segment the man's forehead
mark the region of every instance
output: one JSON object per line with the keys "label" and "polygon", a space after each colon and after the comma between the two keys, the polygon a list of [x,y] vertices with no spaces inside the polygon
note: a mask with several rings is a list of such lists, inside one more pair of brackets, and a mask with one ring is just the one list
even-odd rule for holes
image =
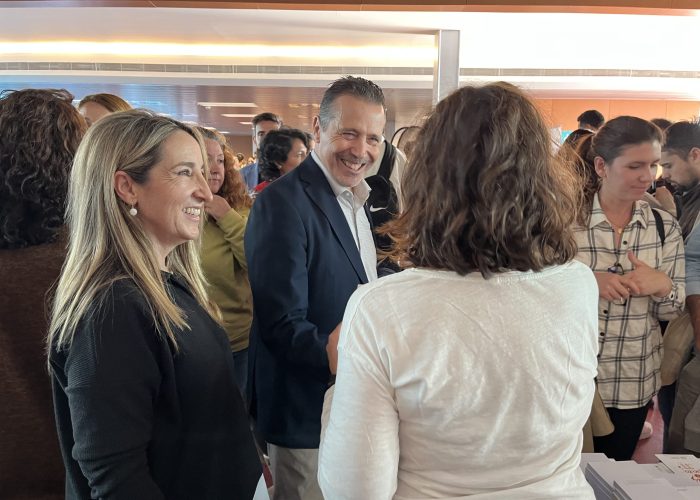
{"label": "man's forehead", "polygon": [[[386,114],[382,106],[377,104],[376,109],[370,111],[356,107],[347,104],[346,106],[337,106],[335,120],[338,128],[354,128],[368,126],[369,129],[378,129],[371,132],[382,133],[386,123]],[[374,103],[368,103],[371,105]]]}
{"label": "man's forehead", "polygon": [[680,156],[670,151],[661,151],[661,153],[660,158],[662,162],[667,162],[671,161],[675,159],[680,159]]}
{"label": "man's forehead", "polygon": [[256,124],[254,128],[256,132],[265,131],[272,129],[275,129],[279,127],[278,123],[273,121],[268,120],[264,120]]}

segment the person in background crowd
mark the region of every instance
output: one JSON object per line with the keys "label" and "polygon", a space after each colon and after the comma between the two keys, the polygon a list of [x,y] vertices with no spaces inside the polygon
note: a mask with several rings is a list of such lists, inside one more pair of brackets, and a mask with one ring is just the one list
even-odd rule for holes
{"label": "person in background crowd", "polygon": [[587,129],[580,128],[573,131],[567,136],[562,145],[562,148],[567,147],[571,148],[575,151],[578,144],[582,139],[595,133]]}
{"label": "person in background crowd", "polygon": [[377,279],[377,257],[365,202],[369,194],[363,173],[377,158],[386,120],[383,91],[375,84],[363,78],[345,77],[332,83],[324,94],[314,125],[317,147],[301,165],[268,186],[254,202],[245,238],[245,247],[254,302],[254,317],[251,335],[251,410],[259,431],[268,444],[274,486],[274,500],[314,500],[323,498],[316,479],[323,398],[331,376],[326,349],[330,333],[338,329],[348,299],[359,285]]}
{"label": "person in background crowd", "polygon": [[605,121],[604,116],[599,111],[595,110],[587,110],[580,114],[577,119],[579,129],[584,129],[596,132],[604,125]]}
{"label": "person in background crowd", "polygon": [[49,325],[44,303],[46,293],[58,277],[65,256],[64,211],[69,172],[75,152],[87,127],[83,119],[72,104],[73,95],[64,90],[33,89],[0,93],[0,281],[4,284],[0,297],[0,410],[0,495],[5,500],[23,499],[44,500],[64,498],[64,472],[55,428],[50,389],[46,374],[44,340]]}
{"label": "person in background crowd", "polygon": [[593,438],[595,450],[617,460],[630,460],[640,436],[650,400],[659,391],[662,342],[659,320],[672,320],[683,310],[685,298],[683,241],[679,225],[671,215],[662,210],[653,209],[642,200],[655,175],[661,152],[662,132],[653,124],[637,117],[623,116],[609,121],[594,135],[584,138],[579,144],[582,172],[586,180],[584,209],[579,218],[576,234],[579,251],[577,258],[593,270],[599,287],[599,349],[597,387],[615,430],[611,435]]}
{"label": "person in background crowd", "polygon": [[700,121],[681,121],[670,126],[665,132],[665,139],[661,154],[661,160],[660,164],[663,172],[662,176],[664,180],[672,186],[678,195],[678,218],[684,238],[689,236],[696,222],[700,208]]}
{"label": "person in background crowd", "polygon": [[106,93],[101,93],[86,96],[79,102],[78,109],[85,119],[89,128],[99,120],[112,113],[131,110],[132,108],[125,100],[118,96]]}
{"label": "person in background crowd", "polygon": [[238,163],[238,167],[236,167],[240,170],[245,164],[245,157],[243,153],[237,153],[235,156]]}
{"label": "person in background crowd", "polygon": [[411,498],[594,499],[579,467],[583,426],[591,408],[596,370],[596,283],[590,270],[574,260],[576,247],[571,227],[577,212],[581,184],[571,164],[561,163],[552,155],[549,132],[534,103],[510,83],[500,83],[462,88],[440,102],[423,127],[405,173],[403,192],[409,202],[401,215],[384,228],[394,242],[393,258],[414,268],[360,287],[349,300],[338,339],[334,334],[328,346],[332,372],[337,363],[337,382],[328,392],[324,406],[324,426],[319,459],[319,481],[325,497],[333,500]]}
{"label": "person in background crowd", "polygon": [[397,147],[405,155],[407,159],[410,159],[419,133],[422,127],[417,126],[407,126],[401,128],[395,132],[392,138],[391,143]]}
{"label": "person in background crowd", "polygon": [[261,144],[258,164],[261,183],[256,186],[254,190],[258,194],[270,183],[289,172],[301,164],[308,154],[308,144],[305,133],[297,129],[283,129],[278,131],[272,131],[267,134]]}
{"label": "person in background crowd", "polygon": [[243,395],[246,390],[248,367],[248,349],[250,328],[252,319],[252,295],[247,273],[247,264],[244,252],[243,241],[248,215],[252,202],[240,175],[233,167],[233,156],[223,136],[216,131],[200,127],[198,129],[204,138],[209,168],[208,184],[213,196],[212,200],[203,205],[208,216],[204,228],[201,252],[202,267],[209,286],[208,291],[211,298],[218,306],[222,314],[224,327],[227,333],[233,354],[236,382]]}
{"label": "person in background crowd", "polygon": [[663,131],[664,131],[674,123],[669,120],[664,118],[655,118],[649,121],[653,123]]}
{"label": "person in background crowd", "polygon": [[200,236],[204,206],[212,201],[204,158],[205,150],[201,136],[187,125],[143,110],[111,114],[92,127],[78,149],[70,178],[68,198],[68,254],[54,297],[48,344],[57,425],[67,474],[66,499],[111,498],[168,499],[217,498],[252,499],[262,473],[241,395],[234,382],[233,363],[225,331],[219,326],[220,315],[207,296],[196,241]]}
{"label": "person in background crowd", "polygon": [[700,231],[697,226],[700,207],[700,120],[677,122],[666,129],[664,144],[662,148],[661,161],[665,179],[673,186],[677,188],[680,216],[679,220],[686,244],[686,305],[695,338],[695,354],[681,372],[676,383],[663,387],[659,395],[659,405],[667,430],[664,434],[665,440],[665,453],[700,453],[700,405],[697,400],[700,389],[700,362],[697,353],[700,348]]}
{"label": "person in background crowd", "polygon": [[[253,128],[253,139],[254,151],[257,154],[264,138],[267,133],[273,130],[279,130],[282,126],[282,120],[278,115],[268,112],[257,114],[252,120]],[[249,191],[253,191],[260,182],[258,163],[250,158],[247,166],[243,167],[240,172]]]}

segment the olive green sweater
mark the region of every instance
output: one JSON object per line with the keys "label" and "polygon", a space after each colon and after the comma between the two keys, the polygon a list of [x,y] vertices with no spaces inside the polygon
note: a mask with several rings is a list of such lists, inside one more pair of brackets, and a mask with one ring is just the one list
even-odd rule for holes
{"label": "olive green sweater", "polygon": [[220,307],[223,317],[224,327],[228,336],[232,351],[236,352],[248,348],[250,327],[252,319],[252,296],[247,271],[243,240],[249,209],[238,211],[232,209],[219,220],[209,217],[205,225],[202,243],[201,257],[203,270],[208,281],[210,298]]}

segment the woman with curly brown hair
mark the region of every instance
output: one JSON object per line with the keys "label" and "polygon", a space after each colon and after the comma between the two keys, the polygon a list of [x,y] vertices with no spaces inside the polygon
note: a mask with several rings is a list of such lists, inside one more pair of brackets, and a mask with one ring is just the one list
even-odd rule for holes
{"label": "woman with curly brown hair", "polygon": [[69,172],[76,151],[86,128],[85,122],[72,105],[73,96],[65,90],[21,90],[0,94],[0,281],[3,285],[0,302],[0,401],[0,490],[3,498],[60,499],[64,494],[64,471],[56,435],[50,389],[44,361],[44,341],[48,328],[48,319],[45,312],[45,294],[58,277],[65,255],[64,214]]}
{"label": "woman with curly brown hair", "polygon": [[248,341],[252,317],[252,294],[247,272],[247,266],[243,245],[243,241],[248,215],[252,202],[242,178],[234,166],[234,156],[224,137],[216,130],[198,127],[204,138],[210,170],[208,182],[213,195],[212,201],[205,204],[205,209],[208,217],[204,229],[201,256],[203,269],[209,285],[208,290],[212,299],[220,308],[233,354],[236,382],[241,392],[245,394],[248,363]]}
{"label": "woman with curly brown hair", "polygon": [[596,285],[590,269],[574,260],[576,247],[571,227],[577,212],[580,185],[573,169],[555,159],[548,130],[535,105],[517,88],[504,82],[478,87],[464,87],[440,102],[420,132],[402,183],[406,210],[386,228],[394,243],[394,255],[412,268],[361,287],[349,300],[339,337],[336,385],[327,396],[319,461],[319,482],[326,498],[388,500],[394,498],[560,498],[594,499],[579,467],[583,426],[590,412],[596,370]]}

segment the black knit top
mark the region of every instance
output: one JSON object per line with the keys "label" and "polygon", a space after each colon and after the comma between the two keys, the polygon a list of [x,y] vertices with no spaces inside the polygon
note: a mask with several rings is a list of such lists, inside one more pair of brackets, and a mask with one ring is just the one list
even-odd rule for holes
{"label": "black knit top", "polygon": [[252,499],[261,469],[242,399],[234,383],[232,359],[226,334],[199,305],[182,280],[163,273],[170,295],[186,316],[190,330],[176,330],[179,352],[158,334],[142,294],[130,280],[121,280],[112,286],[101,307],[83,319],[68,350],[50,352],[55,410],[61,450],[66,467],[66,499]]}

